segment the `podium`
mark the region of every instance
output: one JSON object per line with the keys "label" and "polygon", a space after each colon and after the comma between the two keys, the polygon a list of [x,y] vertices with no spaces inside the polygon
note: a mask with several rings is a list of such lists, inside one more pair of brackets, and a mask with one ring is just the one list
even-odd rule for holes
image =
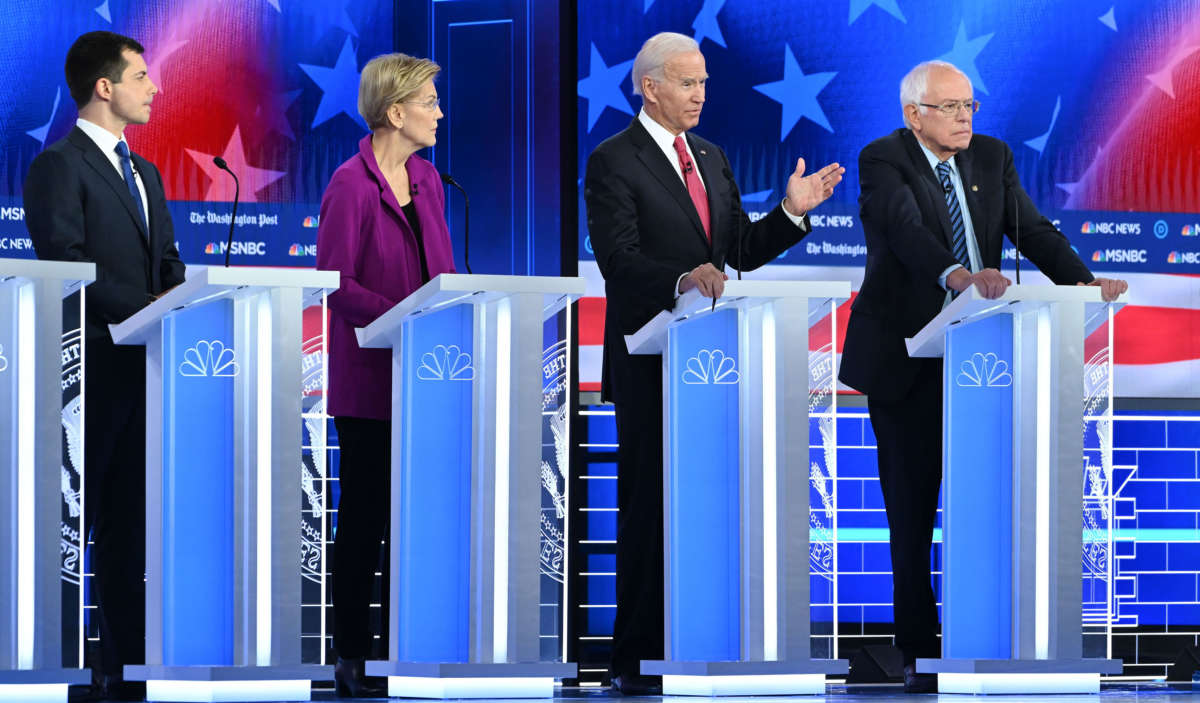
{"label": "podium", "polygon": [[62,511],[62,299],[96,277],[93,263],[0,259],[0,443],[7,448],[0,455],[0,552],[0,700],[67,701],[69,684],[87,684],[92,680],[88,669],[62,669],[61,515]]}
{"label": "podium", "polygon": [[664,472],[665,660],[641,662],[641,673],[663,676],[663,695],[763,695],[824,694],[826,674],[847,673],[847,661],[810,659],[810,411],[835,393],[834,343],[816,364],[810,364],[810,325],[830,316],[830,343],[835,335],[837,302],[850,296],[849,282],[729,281],[715,307],[696,290],[680,297],[673,311],[661,313],[625,341],[631,354],[663,354]]}
{"label": "podium", "polygon": [[[907,343],[910,357],[944,357],[943,624],[942,659],[917,659],[917,672],[937,673],[939,693],[1098,693],[1100,673],[1121,673],[1120,660],[1083,657],[1081,586],[1085,380],[1084,340],[1093,325],[1111,324],[1112,305],[1103,303],[1099,287],[1013,285],[998,300],[983,299],[973,287],[956,298]],[[1101,391],[1110,399],[1110,386]]]}
{"label": "podium", "polygon": [[148,701],[259,701],[310,700],[312,680],[332,679],[332,667],[300,664],[300,538],[301,484],[297,471],[301,464],[301,346],[302,298],[308,290],[338,288],[338,272],[256,267],[218,268],[189,267],[186,281],[111,330],[115,343],[146,346],[146,664],[125,667],[125,679],[146,681]]}
{"label": "podium", "polygon": [[440,274],[357,334],[361,347],[391,348],[393,397],[389,661],[367,661],[367,674],[388,677],[388,695],[421,698],[505,698],[553,696],[554,679],[576,676],[575,664],[539,661],[539,522],[541,515],[542,363],[544,322],[585,293],[583,278]]}

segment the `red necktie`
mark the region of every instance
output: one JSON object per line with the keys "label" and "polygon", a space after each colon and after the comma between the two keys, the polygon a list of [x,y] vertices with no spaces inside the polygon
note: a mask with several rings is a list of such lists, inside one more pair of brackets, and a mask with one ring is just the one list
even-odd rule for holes
{"label": "red necktie", "polygon": [[682,136],[675,136],[674,147],[678,155],[680,166],[688,192],[695,207],[707,238],[711,244],[710,216],[706,193],[690,157],[688,156]]}

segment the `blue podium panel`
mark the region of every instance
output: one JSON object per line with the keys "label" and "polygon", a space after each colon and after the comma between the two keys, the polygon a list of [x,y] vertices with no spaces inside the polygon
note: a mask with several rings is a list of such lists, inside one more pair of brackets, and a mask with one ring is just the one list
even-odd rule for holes
{"label": "blue podium panel", "polygon": [[163,415],[162,537],[164,546],[162,590],[163,606],[163,665],[233,665],[234,619],[234,479],[234,380],[240,369],[231,342],[233,338],[233,301],[218,300],[193,308],[185,309],[163,320],[163,407],[177,410]]}
{"label": "blue podium panel", "polygon": [[[1011,655],[1012,621],[1013,553],[1012,496],[1013,484],[1014,321],[1011,314],[999,314],[954,328],[947,331],[944,376],[946,405],[944,409],[945,439],[944,515],[945,561],[956,565],[943,576],[944,609],[943,652],[944,658],[1008,659]],[[972,612],[970,618],[952,617],[954,611]]]}
{"label": "blue podium panel", "polygon": [[468,662],[469,656],[472,422],[475,369],[472,361],[474,306],[460,305],[405,321],[403,335],[412,342],[403,345],[401,384],[402,425],[400,446],[404,448],[399,465],[401,516],[399,543],[398,625],[400,651],[392,654],[395,659],[411,662]]}
{"label": "blue podium panel", "polygon": [[730,661],[740,659],[740,537],[739,424],[738,309],[728,309],[670,328],[666,371],[669,405],[668,447],[671,469],[666,477],[668,534],[667,563],[670,593],[668,619],[672,648],[667,657],[677,661]]}

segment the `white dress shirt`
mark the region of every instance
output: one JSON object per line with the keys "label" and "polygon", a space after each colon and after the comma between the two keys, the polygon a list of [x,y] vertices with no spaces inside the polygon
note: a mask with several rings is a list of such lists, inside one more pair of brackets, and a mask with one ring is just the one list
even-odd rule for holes
{"label": "white dress shirt", "polygon": [[[124,182],[124,175],[120,163],[120,158],[116,151],[116,145],[121,141],[125,141],[123,135],[119,139],[106,129],[80,117],[76,124],[99,148],[106,156],[115,169],[119,178]],[[142,201],[143,212],[146,214],[147,226],[149,226],[150,211],[148,205],[148,199],[140,171],[131,159],[131,167],[133,171],[135,182]]]}

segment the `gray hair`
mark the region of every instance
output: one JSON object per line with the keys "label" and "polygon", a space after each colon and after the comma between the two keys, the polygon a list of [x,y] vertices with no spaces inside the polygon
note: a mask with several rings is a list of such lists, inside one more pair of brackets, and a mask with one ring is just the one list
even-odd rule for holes
{"label": "gray hair", "polygon": [[904,108],[909,105],[914,105],[923,114],[928,110],[919,104],[925,99],[930,73],[936,68],[946,69],[957,73],[966,79],[969,87],[971,87],[971,82],[964,72],[949,62],[938,60],[932,60],[918,64],[903,77],[900,84],[900,99],[903,118],[906,126],[912,127]]}
{"label": "gray hair", "polygon": [[643,45],[634,59],[632,74],[633,92],[642,97],[642,78],[646,76],[657,82],[665,81],[663,69],[666,62],[676,55],[699,50],[699,45],[692,37],[674,32],[661,32],[648,39]]}
{"label": "gray hair", "polygon": [[388,125],[387,111],[394,104],[403,102],[416,93],[428,81],[433,79],[440,71],[440,67],[431,60],[414,57],[401,53],[392,53],[377,56],[366,63],[361,73],[358,100],[358,110],[372,131]]}

